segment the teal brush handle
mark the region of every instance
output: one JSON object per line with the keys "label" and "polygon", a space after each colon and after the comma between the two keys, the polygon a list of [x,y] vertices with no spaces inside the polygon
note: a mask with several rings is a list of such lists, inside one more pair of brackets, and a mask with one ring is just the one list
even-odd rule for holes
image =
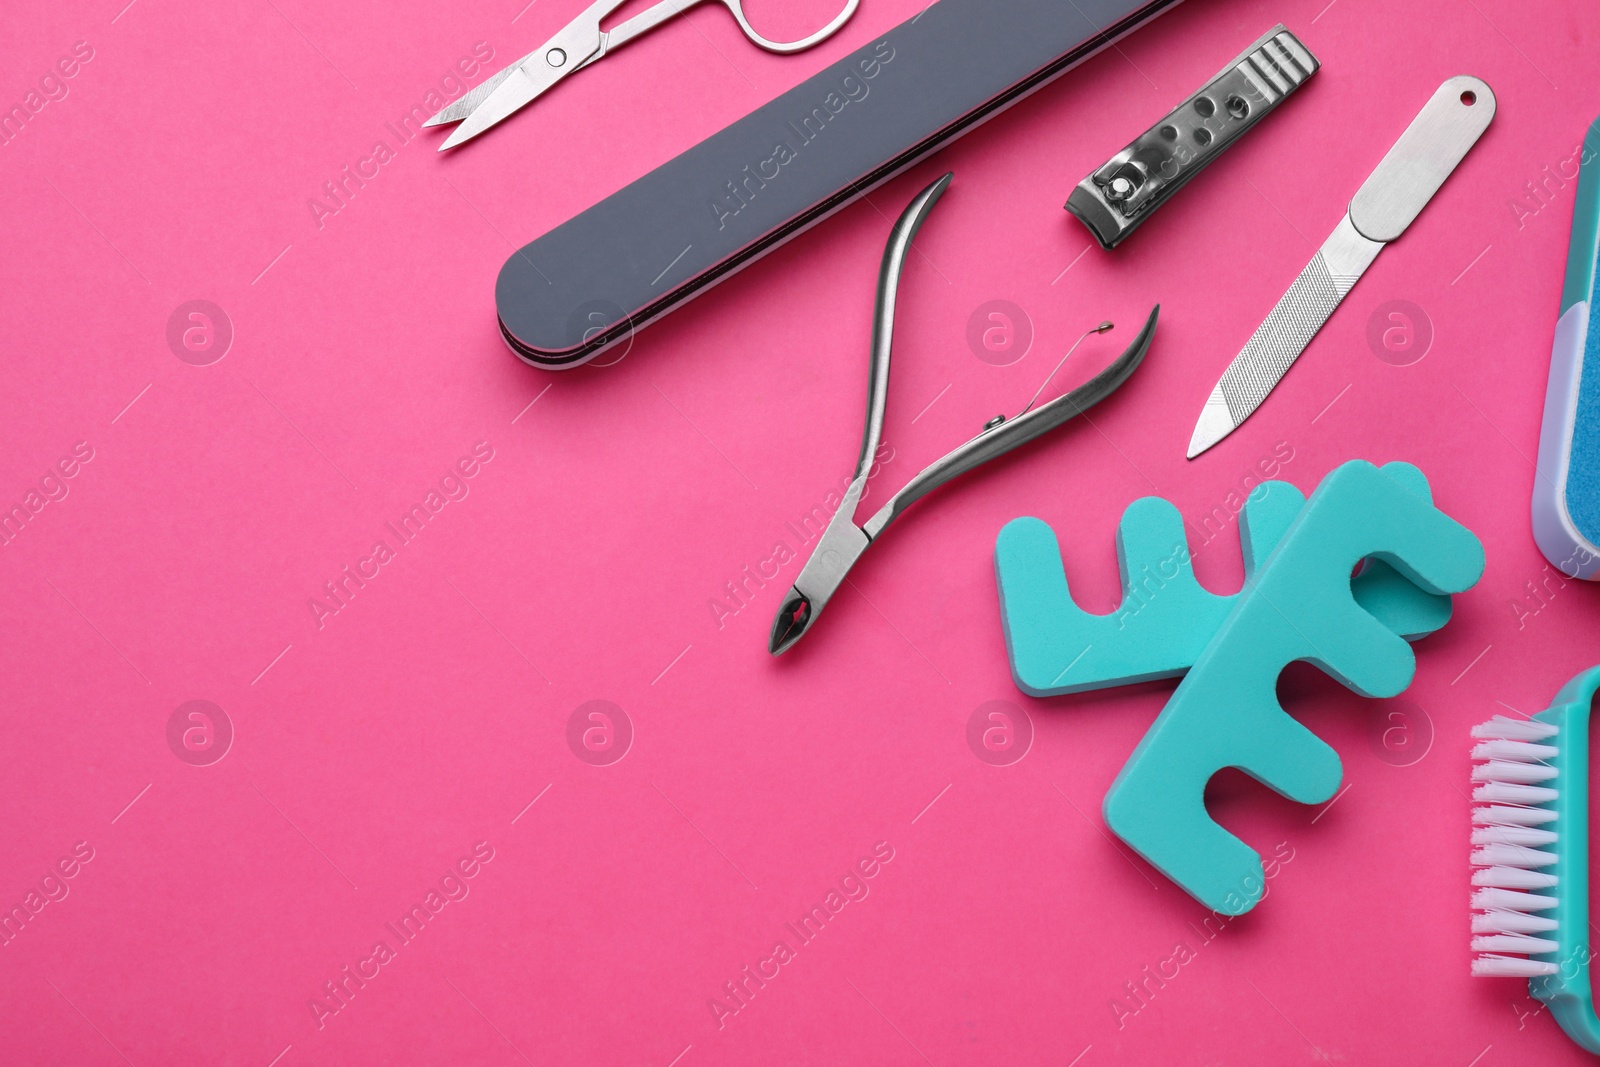
{"label": "teal brush handle", "polygon": [[1578,675],[1559,692],[1550,708],[1533,717],[1557,727],[1557,755],[1551,759],[1556,769],[1557,798],[1550,805],[1557,813],[1558,842],[1556,846],[1557,903],[1556,912],[1558,951],[1533,958],[1558,965],[1558,974],[1530,978],[1530,994],[1547,1004],[1560,1026],[1579,1046],[1600,1055],[1600,1019],[1596,1015],[1590,982],[1588,830],[1589,728],[1592,704],[1600,684],[1600,666]]}

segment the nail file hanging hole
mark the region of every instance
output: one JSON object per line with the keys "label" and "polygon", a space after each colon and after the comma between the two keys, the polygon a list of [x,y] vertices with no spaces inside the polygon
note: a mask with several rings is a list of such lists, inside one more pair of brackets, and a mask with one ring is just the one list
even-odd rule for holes
{"label": "nail file hanging hole", "polygon": [[559,48],[552,48],[547,53],[547,63],[554,68],[560,68],[565,64],[567,57],[565,51]]}
{"label": "nail file hanging hole", "polygon": [[1473,106],[1476,102],[1477,98],[1475,92],[1469,90],[1462,92],[1460,98],[1461,102],[1467,106]]}
{"label": "nail file hanging hole", "polygon": [[1209,144],[1212,139],[1212,135],[1209,130],[1202,127],[1196,129],[1193,135],[1196,143],[1203,147]]}
{"label": "nail file hanging hole", "polygon": [[1160,128],[1159,134],[1164,140],[1171,141],[1177,140],[1178,132],[1174,126],[1169,125],[1165,125]]}
{"label": "nail file hanging hole", "polygon": [[1209,97],[1201,96],[1196,98],[1193,105],[1196,112],[1203,118],[1210,118],[1215,112],[1216,108],[1214,103]]}
{"label": "nail file hanging hole", "polygon": [[1240,96],[1235,94],[1230,96],[1225,103],[1229,113],[1234,119],[1242,120],[1248,116],[1250,111],[1248,102]]}

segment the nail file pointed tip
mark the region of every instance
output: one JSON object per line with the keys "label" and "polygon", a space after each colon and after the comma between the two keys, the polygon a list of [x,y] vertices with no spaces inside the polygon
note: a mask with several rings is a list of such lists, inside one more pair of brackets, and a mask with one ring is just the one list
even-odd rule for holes
{"label": "nail file pointed tip", "polygon": [[1187,452],[1187,458],[1192,460],[1224,439],[1237,428],[1219,384],[1208,398],[1195,427]]}
{"label": "nail file pointed tip", "polygon": [[1207,439],[1203,426],[1197,426],[1188,446],[1186,456],[1191,461],[1211,448],[1222,438]]}

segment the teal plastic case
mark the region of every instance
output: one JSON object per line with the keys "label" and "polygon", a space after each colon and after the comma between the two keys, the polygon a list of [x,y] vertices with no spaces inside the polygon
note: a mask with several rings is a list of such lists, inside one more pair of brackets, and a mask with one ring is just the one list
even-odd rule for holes
{"label": "teal plastic case", "polygon": [[1597,260],[1600,256],[1600,119],[1596,119],[1584,140],[1561,312],[1556,329],[1532,503],[1533,532],[1541,551],[1558,570],[1571,577],[1592,580],[1600,578],[1600,326],[1594,292]]}

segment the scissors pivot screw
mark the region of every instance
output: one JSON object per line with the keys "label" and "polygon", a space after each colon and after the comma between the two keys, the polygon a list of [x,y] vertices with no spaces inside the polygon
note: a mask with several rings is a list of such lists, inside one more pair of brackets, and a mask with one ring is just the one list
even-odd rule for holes
{"label": "scissors pivot screw", "polygon": [[563,49],[557,48],[553,48],[548,51],[546,56],[547,62],[551,67],[559,68],[565,64],[567,59],[566,53]]}

